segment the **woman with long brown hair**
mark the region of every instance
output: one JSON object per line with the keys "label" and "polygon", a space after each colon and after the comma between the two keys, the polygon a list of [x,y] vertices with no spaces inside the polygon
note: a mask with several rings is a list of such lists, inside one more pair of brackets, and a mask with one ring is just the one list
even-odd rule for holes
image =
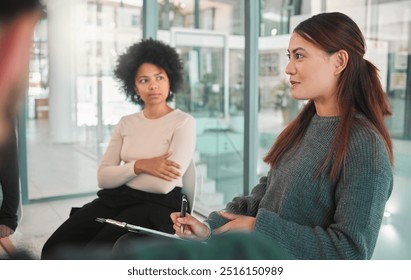
{"label": "woman with long brown hair", "polygon": [[[176,233],[185,238],[206,239],[223,232],[240,231],[252,232],[277,243],[295,259],[371,259],[381,224],[385,206],[393,188],[393,152],[390,137],[384,122],[384,117],[390,114],[389,103],[380,83],[376,67],[364,58],[366,49],[364,37],[354,21],[342,13],[324,13],[312,17],[300,23],[291,35],[288,50],[289,62],[285,71],[289,75],[293,99],[309,100],[300,113],[279,136],[265,158],[271,168],[267,176],[262,177],[249,196],[234,198],[223,211],[211,213],[207,220],[202,223],[191,216],[179,218],[178,213],[171,214]],[[186,226],[184,232],[179,232],[182,224]]]}

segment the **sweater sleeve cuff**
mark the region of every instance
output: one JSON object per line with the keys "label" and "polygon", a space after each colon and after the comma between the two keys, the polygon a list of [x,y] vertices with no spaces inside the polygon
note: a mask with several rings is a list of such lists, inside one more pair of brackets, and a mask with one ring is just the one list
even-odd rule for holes
{"label": "sweater sleeve cuff", "polygon": [[210,235],[204,240],[202,241],[207,241],[211,238],[212,234],[212,231],[210,225],[205,221],[204,220],[203,224],[208,227],[209,231],[210,231]]}
{"label": "sweater sleeve cuff", "polygon": [[207,223],[211,230],[212,231],[222,226],[229,221],[218,214],[218,212],[214,211],[209,216],[204,222]]}
{"label": "sweater sleeve cuff", "polygon": [[277,226],[281,226],[279,224],[279,217],[276,213],[269,211],[265,209],[259,209],[258,214],[257,212],[256,219],[255,230],[256,232],[272,238],[276,235],[276,230]]}
{"label": "sweater sleeve cuff", "polygon": [[138,176],[138,174],[136,174],[134,170],[134,166],[136,161],[135,160],[130,162],[124,164],[124,165],[127,169],[127,177],[131,177],[131,178],[135,176]]}

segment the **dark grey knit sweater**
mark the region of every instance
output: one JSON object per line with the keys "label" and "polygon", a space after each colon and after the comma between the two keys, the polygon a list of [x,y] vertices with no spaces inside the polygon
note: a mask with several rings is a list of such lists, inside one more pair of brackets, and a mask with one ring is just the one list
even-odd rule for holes
{"label": "dark grey knit sweater", "polygon": [[[315,114],[300,145],[293,155],[286,160],[282,160],[278,167],[270,170],[267,176],[261,178],[259,184],[254,187],[250,196],[234,198],[226,207],[226,211],[256,217],[255,233],[265,236],[283,247],[286,252],[297,259],[370,259],[374,250],[382,220],[385,206],[393,188],[393,176],[389,158],[382,138],[373,130],[363,125],[355,124],[351,133],[347,158],[342,178],[335,184],[330,184],[328,177],[329,166],[319,177],[315,177],[316,173],[328,154],[339,121],[339,117],[320,117]],[[227,222],[217,212],[212,212],[206,221],[213,230]]]}

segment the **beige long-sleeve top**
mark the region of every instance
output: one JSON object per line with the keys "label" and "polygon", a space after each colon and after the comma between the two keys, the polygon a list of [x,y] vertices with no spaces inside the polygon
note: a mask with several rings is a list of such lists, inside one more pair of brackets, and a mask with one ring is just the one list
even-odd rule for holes
{"label": "beige long-sleeve top", "polygon": [[183,175],[193,157],[196,141],[196,126],[195,119],[190,115],[176,108],[175,110],[160,118],[156,119],[148,119],[144,116],[143,111],[122,117],[116,126],[106,151],[100,163],[98,170],[98,186],[101,188],[115,188],[125,184],[131,188],[153,193],[167,193],[177,186],[182,186],[182,178],[171,181],[167,181],[163,179],[144,173],[136,175],[134,171],[134,165],[135,161],[160,156],[171,150],[172,154],[169,159],[176,162],[181,166],[180,173]]}

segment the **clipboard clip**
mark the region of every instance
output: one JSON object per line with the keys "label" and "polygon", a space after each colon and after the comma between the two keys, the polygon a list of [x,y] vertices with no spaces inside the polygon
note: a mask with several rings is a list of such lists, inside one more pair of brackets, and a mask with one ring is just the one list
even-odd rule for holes
{"label": "clipboard clip", "polygon": [[128,224],[124,222],[120,222],[115,220],[103,218],[96,218],[95,221],[103,223],[107,223],[115,225],[120,227],[127,228],[127,226]]}

